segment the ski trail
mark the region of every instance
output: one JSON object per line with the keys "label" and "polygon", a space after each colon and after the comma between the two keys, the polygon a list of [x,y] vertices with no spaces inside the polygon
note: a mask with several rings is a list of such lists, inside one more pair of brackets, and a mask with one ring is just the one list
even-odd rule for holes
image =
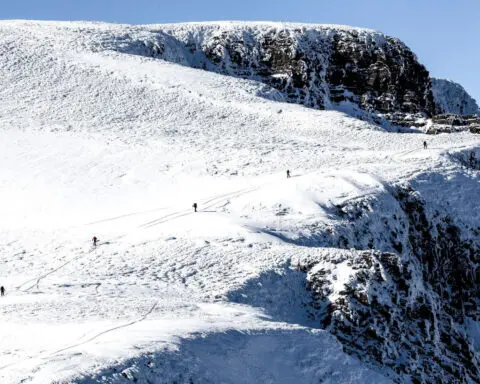
{"label": "ski trail", "polygon": [[[139,323],[143,321],[154,311],[158,304],[157,300],[142,317],[124,324],[111,328],[101,332],[82,342],[68,346],[58,350],[51,352],[42,353],[36,356],[31,356],[21,360],[2,366],[0,366],[0,371],[5,369],[25,362],[30,361],[35,359],[46,360],[59,354],[63,352],[86,344],[104,335],[123,328]],[[85,334],[76,340],[80,340],[82,339],[87,335]]]}
{"label": "ski trail", "polygon": [[[224,199],[228,199],[238,197],[245,194],[258,190],[259,187],[252,187],[254,188],[249,188],[235,191],[213,197],[206,200],[201,200],[201,203],[204,204],[202,210],[211,208],[211,207]],[[144,224],[140,225],[140,228],[150,228],[169,221],[185,216],[195,213],[190,210],[185,210],[174,212],[152,221],[148,222]]]}
{"label": "ski trail", "polygon": [[450,151],[456,149],[460,149],[467,148],[470,146],[462,145],[460,146],[456,146],[445,148],[447,147],[429,147],[425,149],[426,148],[415,148],[410,150],[406,150],[397,152],[392,155],[392,158],[398,157],[402,157],[409,154],[419,151],[425,151],[438,150],[443,151],[440,153],[444,153],[446,151]]}
{"label": "ski trail", "polygon": [[[190,209],[187,210],[177,211],[164,216],[146,223],[145,223],[139,226],[142,228],[148,228],[155,225],[181,217],[192,213]],[[202,200],[200,201],[204,204],[208,204],[215,200],[223,198],[226,198],[233,193],[237,193],[239,191],[234,191],[236,192],[232,192],[225,194],[213,197],[214,198],[209,198],[206,201]]]}
{"label": "ski trail", "polygon": [[425,150],[425,151],[428,149],[422,149],[418,148],[420,149],[415,149],[406,151],[402,151],[394,154],[394,157],[402,157],[409,154],[416,152],[420,150]]}
{"label": "ski trail", "polygon": [[[63,264],[47,273],[33,279],[27,281],[16,287],[16,291],[27,292],[34,288],[35,286],[38,287],[40,282],[44,279],[65,267],[66,266],[86,256],[95,250],[95,248],[87,252],[79,255],[69,260]],[[242,189],[213,197],[206,200],[201,200],[202,204],[206,204],[203,209],[209,209],[218,202],[224,199],[234,198],[257,190],[260,187],[252,187],[250,188]],[[173,212],[158,219],[141,225],[140,228],[149,228],[185,216],[192,214],[191,210],[182,210],[184,211]],[[101,244],[110,244],[110,240],[117,240],[127,235],[128,234],[123,234]],[[35,280],[34,284],[25,289],[20,288],[30,283]]]}
{"label": "ski trail", "polygon": [[156,301],[149,310],[138,319],[129,322],[106,330],[101,332],[82,342],[72,345],[66,347],[56,351],[52,352],[48,355],[44,357],[41,357],[41,359],[47,359],[54,356],[66,351],[86,344],[91,342],[96,339],[104,335],[123,328],[139,323],[143,321],[154,311],[158,304],[158,301]]}
{"label": "ski trail", "polygon": [[[36,286],[38,287],[39,283],[44,279],[65,267],[66,266],[89,255],[98,248],[93,248],[88,251],[80,254],[70,259],[61,265],[45,274],[39,276],[32,279],[30,279],[16,287],[16,291],[27,292]],[[35,281],[35,283],[29,287],[25,289],[20,288],[32,282]],[[98,245],[106,245],[110,244],[110,241],[106,241]],[[111,240],[115,240],[126,235],[121,235]]]}
{"label": "ski trail", "polygon": [[183,210],[181,211],[173,212],[160,218],[154,220],[143,224],[138,227],[143,228],[147,228],[151,226],[156,224],[157,222],[165,220],[166,221],[168,221],[175,218],[177,218],[173,216],[180,215],[182,216],[192,212],[189,210]]}
{"label": "ski trail", "polygon": [[209,209],[220,202],[225,199],[229,199],[239,197],[252,192],[256,191],[261,187],[253,187],[249,188],[237,191],[217,197],[208,201],[203,202],[204,206],[201,210]]}
{"label": "ski trail", "polygon": [[160,224],[174,220],[184,216],[187,216],[192,214],[192,212],[188,211],[184,211],[182,212],[178,212],[174,214],[170,215],[163,219],[159,219],[147,225],[142,225],[142,228],[150,228],[156,226]]}
{"label": "ski trail", "polygon": [[[89,251],[81,254],[69,260],[63,264],[45,274],[30,280],[22,284],[16,288],[18,291],[27,292],[29,291],[36,286],[38,288],[40,281],[51,275],[56,272],[63,268],[69,264],[93,252],[93,250]],[[26,285],[34,280],[36,282],[35,283],[29,287],[25,289],[21,289],[22,286]]]}
{"label": "ski trail", "polygon": [[147,214],[145,213],[155,212],[167,209],[167,207],[160,207],[162,208],[151,209],[153,210],[148,210],[126,214],[118,216],[111,218],[104,219],[88,223],[84,224],[87,226],[88,225],[93,225],[107,222],[117,220],[124,218],[133,216],[138,215]]}

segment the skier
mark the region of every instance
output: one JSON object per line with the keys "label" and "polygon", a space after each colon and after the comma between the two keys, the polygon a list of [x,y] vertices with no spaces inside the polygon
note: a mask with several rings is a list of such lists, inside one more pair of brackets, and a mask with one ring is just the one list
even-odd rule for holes
{"label": "skier", "polygon": [[425,141],[424,140],[423,145],[424,149],[427,149],[427,142]]}
{"label": "skier", "polygon": [[5,296],[5,289],[2,285],[0,288],[0,294],[1,296]]}
{"label": "skier", "polygon": [[197,207],[198,207],[197,203],[195,203],[191,206],[194,208],[194,212],[197,212]]}
{"label": "skier", "polygon": [[288,178],[290,178],[291,177],[290,172],[290,170],[288,170],[286,171],[287,177]]}
{"label": "skier", "polygon": [[96,247],[98,242],[98,238],[95,236],[92,238],[93,246]]}

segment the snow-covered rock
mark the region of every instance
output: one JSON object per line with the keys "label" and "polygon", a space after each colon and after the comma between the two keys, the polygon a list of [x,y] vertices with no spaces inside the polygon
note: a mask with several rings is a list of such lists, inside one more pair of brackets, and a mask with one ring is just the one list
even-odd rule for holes
{"label": "snow-covered rock", "polygon": [[480,116],[480,110],[477,103],[467,92],[461,85],[450,80],[446,79],[440,79],[432,78],[432,91],[437,108],[437,112],[440,113],[462,115],[476,115]]}
{"label": "snow-covered rock", "polygon": [[[178,63],[221,73],[259,81],[279,91],[283,100],[319,109],[340,108],[360,117],[366,111],[393,120],[392,113],[430,115],[435,112],[430,86],[429,73],[407,46],[399,40],[371,30],[343,26],[284,23],[256,23],[224,22],[220,23],[192,23],[176,25],[163,25],[151,30],[151,36],[142,36],[141,40],[130,39],[130,47],[126,41],[121,51],[166,59]],[[184,50],[178,48],[180,42]],[[278,92],[274,97],[278,100]]]}
{"label": "snow-covered rock", "polygon": [[[437,201],[423,201],[421,189],[416,191],[410,187],[397,189],[391,196],[391,217],[377,218],[375,212],[382,212],[375,200],[371,202],[371,211],[360,208],[362,212],[354,221],[356,226],[342,236],[348,248],[365,249],[364,240],[369,239],[368,250],[347,252],[330,255],[318,263],[309,262],[304,268],[308,275],[309,287],[315,293],[311,307],[314,316],[343,342],[346,350],[362,358],[390,368],[398,375],[397,381],[425,383],[436,382],[450,382],[467,383],[477,381],[480,373],[479,359],[465,326],[468,319],[478,319],[478,271],[476,265],[479,255],[480,236],[478,221],[471,227],[460,221],[448,209],[442,212]],[[439,199],[448,205],[450,199],[443,194],[439,194]],[[348,213],[348,207],[339,207],[340,212]],[[380,232],[376,227],[380,221],[384,227]],[[472,181],[463,180],[463,188]]]}

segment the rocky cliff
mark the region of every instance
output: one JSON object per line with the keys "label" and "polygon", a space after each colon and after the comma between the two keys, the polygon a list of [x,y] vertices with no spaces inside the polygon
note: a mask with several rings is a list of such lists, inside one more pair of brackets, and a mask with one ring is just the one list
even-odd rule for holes
{"label": "rocky cliff", "polygon": [[469,131],[476,134],[480,133],[480,116],[474,115],[443,114],[438,114],[431,119],[432,123],[425,132],[429,134],[449,133],[465,131]]}
{"label": "rocky cliff", "polygon": [[[311,315],[342,342],[345,350],[363,360],[392,370],[392,376],[397,383],[467,383],[480,382],[480,362],[468,329],[469,322],[478,320],[480,243],[480,227],[467,225],[457,220],[445,210],[434,208],[437,203],[424,201],[420,193],[409,186],[403,186],[392,190],[391,195],[383,198],[392,208],[392,216],[376,217],[383,203],[375,199],[337,207],[339,216],[346,222],[338,246],[348,249],[344,254],[330,254],[319,262],[307,262],[300,267],[307,273],[308,286],[312,293]],[[379,231],[376,221],[382,222],[383,228]]]}
{"label": "rocky cliff", "polygon": [[[272,91],[266,92],[265,96],[320,109],[340,109],[357,116],[373,118],[380,122],[383,118],[399,123],[406,119],[413,123],[416,118],[435,115],[436,109],[432,93],[429,73],[407,46],[399,40],[371,30],[339,26],[271,23],[250,23],[224,22],[153,26],[150,35],[143,34],[138,40],[121,37],[125,42],[121,51],[160,58],[177,63],[233,76],[256,80],[267,85]],[[112,46],[119,47],[117,39]]]}
{"label": "rocky cliff", "polygon": [[101,42],[102,47],[127,53],[162,59],[183,65],[261,82],[267,86],[261,96],[277,100],[300,104],[317,109],[337,109],[352,115],[381,124],[387,120],[395,125],[423,127],[427,125],[427,118],[444,113],[460,115],[479,114],[478,105],[460,85],[450,81],[430,78],[429,72],[418,60],[414,53],[400,40],[372,30],[336,25],[317,25],[282,23],[262,23],[219,22],[215,23],[194,23],[152,26],[138,34],[128,34]]}
{"label": "rocky cliff", "polygon": [[[427,126],[427,119],[438,114],[470,115],[479,113],[479,107],[462,86],[448,80],[431,79],[428,71],[418,60],[414,53],[400,40],[372,30],[336,25],[319,25],[280,23],[211,22],[150,26],[137,33],[121,35],[112,40],[110,36],[100,43],[101,47],[127,53],[162,59],[183,65],[261,82],[266,86],[261,96],[276,100],[302,104],[308,107],[319,109],[337,109],[352,115],[381,124],[388,121],[394,125],[423,127]],[[435,131],[446,131],[440,127]]]}

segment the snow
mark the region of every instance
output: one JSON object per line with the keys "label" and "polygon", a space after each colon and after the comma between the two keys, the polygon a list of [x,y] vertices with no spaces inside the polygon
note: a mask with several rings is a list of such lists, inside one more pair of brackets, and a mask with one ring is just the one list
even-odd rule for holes
{"label": "snow", "polygon": [[[470,197],[478,195],[478,175],[467,171],[450,156],[451,152],[478,147],[478,136],[468,133],[431,136],[408,133],[391,133],[336,111],[318,111],[259,97],[265,85],[130,54],[104,45],[105,40],[120,47],[131,34],[148,34],[155,26],[127,26],[96,23],[71,23],[6,21],[0,23],[0,189],[0,284],[5,286],[7,295],[0,300],[1,383],[47,383],[66,379],[79,383],[123,383],[122,368],[139,382],[185,380],[191,375],[196,382],[323,382],[327,383],[390,382],[385,372],[377,372],[344,353],[339,342],[327,332],[317,328],[298,307],[307,297],[303,274],[292,270],[298,259],[317,259],[329,251],[340,257],[342,252],[307,243],[316,228],[335,228],[337,221],[330,211],[337,204],[387,195],[391,184],[415,180],[424,193],[452,198],[454,188],[464,188]],[[479,223],[479,208],[473,199],[468,206],[452,199],[459,217]],[[340,265],[335,272],[339,290],[350,274]],[[94,234],[101,239],[96,249],[89,242]],[[196,23],[175,28],[196,29]],[[429,142],[429,150],[422,150],[423,139]],[[194,201],[200,206],[197,214],[191,207]],[[292,178],[286,180],[285,169],[292,171]],[[459,181],[452,185],[444,181],[450,178]],[[219,23],[219,28],[230,27],[231,23]]]}
{"label": "snow", "polygon": [[454,82],[448,79],[440,79],[432,78],[432,91],[435,102],[439,108],[441,113],[448,113],[464,115],[480,115],[480,109],[477,103],[460,84]]}

